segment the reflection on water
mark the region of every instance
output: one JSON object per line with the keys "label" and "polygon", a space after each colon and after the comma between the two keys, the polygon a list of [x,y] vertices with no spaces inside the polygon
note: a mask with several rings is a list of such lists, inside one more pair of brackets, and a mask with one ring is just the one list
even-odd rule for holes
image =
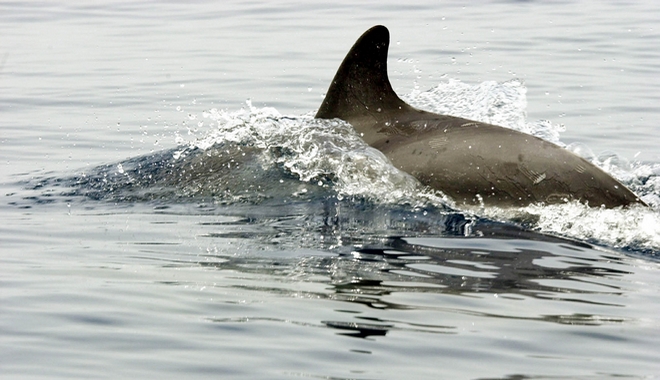
{"label": "reflection on water", "polygon": [[[433,224],[421,217],[405,226],[388,224],[388,214],[394,220],[415,220],[414,212],[397,209],[379,210],[377,219],[367,208],[349,218],[345,208],[340,219],[335,208],[333,218],[320,214],[313,218],[291,216],[282,218],[249,216],[204,225],[217,231],[200,235],[218,244],[219,252],[206,254],[198,265],[228,273],[232,272],[255,276],[263,281],[236,282],[232,288],[276,296],[325,300],[358,305],[374,310],[420,310],[446,312],[488,318],[550,322],[560,324],[592,326],[626,322],[624,317],[580,312],[581,307],[569,308],[572,312],[564,314],[552,312],[552,308],[535,310],[508,308],[498,310],[485,302],[459,308],[460,303],[433,303],[440,295],[480,300],[488,297],[526,304],[532,300],[578,304],[609,310],[623,307],[621,280],[631,273],[620,256],[598,251],[586,244],[525,231],[514,226],[466,219],[463,215],[445,214],[444,218],[432,217],[437,223]],[[362,338],[386,335],[391,330],[421,331],[454,335],[457,326],[423,323],[368,316],[339,308],[340,313],[348,314],[349,320],[319,320],[317,325],[336,329],[338,334]],[[267,253],[236,254],[222,250],[224,240],[262,241],[275,250]],[[324,250],[302,256],[285,254],[294,245]],[[323,285],[317,290],[302,290],[295,284],[307,283]],[[392,232],[409,233],[414,230],[423,232],[414,237],[398,236]],[[241,322],[235,318],[215,318],[214,322]]]}
{"label": "reflection on water", "polygon": [[[9,331],[13,344],[21,353],[35,350],[23,337],[25,331],[41,333],[54,348],[79,337],[75,334],[91,337],[65,360],[73,368],[75,358],[99,352],[99,362],[107,363],[105,342],[113,342],[123,349],[110,352],[112,366],[129,366],[123,355],[126,347],[136,347],[129,354],[161,358],[153,366],[172,362],[184,365],[190,355],[200,358],[199,368],[248,369],[255,360],[268,368],[301,368],[305,375],[334,374],[341,370],[399,370],[405,359],[423,368],[436,368],[438,359],[456,361],[454,368],[470,368],[483,357],[492,358],[478,373],[509,373],[514,366],[523,375],[553,374],[555,358],[570,358],[565,374],[587,365],[593,371],[604,363],[593,358],[604,357],[607,375],[631,358],[618,358],[619,352],[629,351],[645,371],[658,338],[653,335],[655,284],[646,277],[658,272],[641,270],[631,258],[616,252],[601,251],[587,244],[531,232],[512,224],[500,223],[442,209],[376,204],[358,198],[340,201],[330,196],[292,197],[253,204],[220,205],[203,202],[110,202],[73,199],[69,204],[23,199],[19,190],[13,197],[14,223],[37,223],[46,234],[40,240],[50,251],[29,253],[25,259],[34,264],[25,277],[38,285],[30,297],[12,297],[5,304],[16,316]],[[157,355],[134,345],[136,331],[148,332],[140,341],[145,347],[157,347]],[[24,311],[41,309],[44,303],[54,315]],[[336,368],[338,355],[353,364]],[[35,236],[18,233],[19,241],[31,241]],[[42,356],[53,355],[54,350],[40,349]],[[9,292],[21,291],[30,285],[19,285]],[[315,364],[300,367],[297,360]],[[377,374],[363,378],[389,378]],[[162,347],[174,347],[163,355]],[[26,210],[21,205],[39,205]]]}

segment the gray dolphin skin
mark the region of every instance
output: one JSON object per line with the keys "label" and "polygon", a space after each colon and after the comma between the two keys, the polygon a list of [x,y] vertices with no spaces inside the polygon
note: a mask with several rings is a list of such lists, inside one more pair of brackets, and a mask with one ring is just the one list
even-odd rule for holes
{"label": "gray dolphin skin", "polygon": [[534,203],[555,204],[576,200],[589,206],[610,208],[644,203],[632,192],[614,178],[584,159],[556,145],[536,137],[499,126],[418,110],[402,101],[393,90],[387,74],[387,58],[389,42],[389,32],[386,27],[378,25],[368,30],[358,39],[341,64],[315,117],[325,119],[338,118],[350,123],[368,144],[384,153],[395,167],[412,175],[423,184],[438,190],[449,196],[458,204],[510,207],[523,207]]}

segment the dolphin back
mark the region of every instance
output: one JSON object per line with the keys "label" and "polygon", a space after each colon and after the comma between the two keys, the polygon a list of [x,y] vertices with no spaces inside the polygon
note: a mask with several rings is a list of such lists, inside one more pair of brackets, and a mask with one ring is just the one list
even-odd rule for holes
{"label": "dolphin back", "polygon": [[613,207],[644,203],[636,195],[615,179],[591,163],[565,149],[539,138],[499,126],[418,110],[402,101],[394,91],[388,78],[387,64],[389,33],[386,27],[378,25],[369,29],[357,40],[341,64],[315,117],[329,119],[338,118],[350,123],[368,144],[384,153],[395,167],[416,177],[421,183],[449,195],[458,203],[508,207],[513,206],[524,206],[534,203],[550,204],[576,200],[594,207]]}

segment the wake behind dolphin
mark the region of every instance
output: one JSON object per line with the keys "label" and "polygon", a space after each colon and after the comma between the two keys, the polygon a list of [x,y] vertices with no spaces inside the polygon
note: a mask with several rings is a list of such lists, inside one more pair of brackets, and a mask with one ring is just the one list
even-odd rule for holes
{"label": "wake behind dolphin", "polygon": [[614,178],[586,160],[556,145],[536,137],[506,128],[470,120],[418,110],[402,101],[393,90],[387,74],[387,58],[389,42],[389,32],[386,27],[378,25],[366,31],[353,46],[340,66],[317,113],[315,118],[329,119],[338,118],[350,123],[368,144],[384,153],[395,167],[412,175],[423,184],[443,192],[460,204],[481,204],[504,207],[522,207],[532,204],[554,204],[576,201],[595,207],[604,206],[610,208],[644,203],[639,197]]}

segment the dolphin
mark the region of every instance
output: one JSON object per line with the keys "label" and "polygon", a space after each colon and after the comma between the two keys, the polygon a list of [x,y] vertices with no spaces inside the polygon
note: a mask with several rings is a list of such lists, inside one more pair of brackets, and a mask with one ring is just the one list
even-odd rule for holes
{"label": "dolphin", "polygon": [[505,207],[523,207],[533,204],[553,204],[578,201],[589,206],[610,208],[644,203],[640,198],[618,181],[591,163],[561,147],[531,135],[491,124],[419,110],[407,104],[396,95],[389,81],[387,70],[387,59],[389,43],[389,30],[378,24],[366,31],[355,43],[341,64],[315,117],[323,119],[341,119],[351,124],[367,144],[381,151],[395,167],[410,174],[423,184],[439,191],[452,198],[457,204]]}

